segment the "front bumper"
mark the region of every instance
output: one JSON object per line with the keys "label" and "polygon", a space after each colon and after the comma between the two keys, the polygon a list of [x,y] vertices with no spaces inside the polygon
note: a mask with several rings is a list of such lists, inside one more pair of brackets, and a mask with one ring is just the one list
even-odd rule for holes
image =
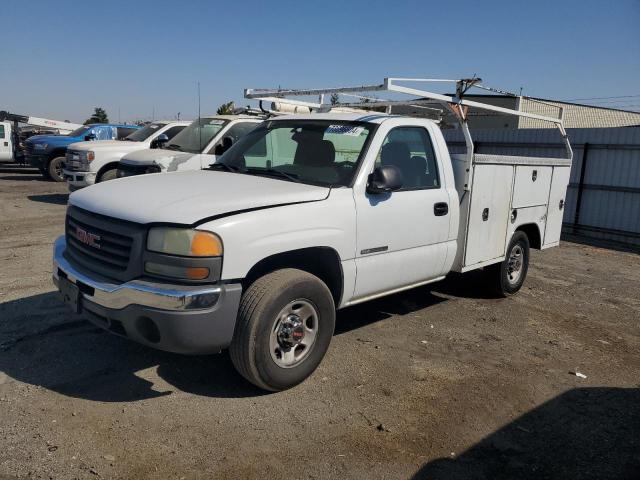
{"label": "front bumper", "polygon": [[240,283],[228,284],[187,286],[163,283],[139,279],[123,283],[117,283],[93,273],[82,270],[72,264],[65,256],[66,243],[64,237],[59,237],[54,244],[53,265],[53,282],[63,295],[63,300],[88,318],[93,323],[116,334],[126,337],[157,349],[186,354],[198,354],[215,353],[229,346],[233,335],[242,289]]}
{"label": "front bumper", "polygon": [[74,191],[84,187],[89,186],[95,184],[96,178],[96,173],[89,171],[80,171],[64,169],[63,172],[64,179],[67,181],[68,185],[70,191]]}

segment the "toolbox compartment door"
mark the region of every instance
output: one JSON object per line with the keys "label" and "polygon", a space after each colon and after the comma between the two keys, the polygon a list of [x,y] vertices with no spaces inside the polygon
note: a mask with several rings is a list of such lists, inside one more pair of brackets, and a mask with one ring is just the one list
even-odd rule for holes
{"label": "toolbox compartment door", "polygon": [[501,257],[505,255],[505,241],[508,221],[510,213],[510,203],[513,180],[514,169],[512,165],[479,165],[475,166],[474,172],[465,257],[465,266],[470,266]]}
{"label": "toolbox compartment door", "polygon": [[552,179],[547,210],[547,219],[544,237],[543,246],[551,246],[555,245],[559,242],[565,208],[567,187],[569,182],[570,174],[570,166],[555,166],[553,169]]}
{"label": "toolbox compartment door", "polygon": [[548,201],[551,182],[552,170],[552,166],[541,166],[519,165],[516,168],[512,208],[519,208],[546,205]]}

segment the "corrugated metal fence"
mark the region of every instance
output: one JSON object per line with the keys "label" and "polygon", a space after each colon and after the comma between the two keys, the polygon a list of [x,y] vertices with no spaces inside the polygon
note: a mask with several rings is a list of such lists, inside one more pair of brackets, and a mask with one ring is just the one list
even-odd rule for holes
{"label": "corrugated metal fence", "polygon": [[[605,240],[625,245],[640,251],[640,127],[621,127],[619,128],[571,129],[567,130],[574,152],[574,157],[563,222],[563,233]],[[559,132],[555,129],[528,129],[506,130],[480,130],[472,131],[477,153],[505,154],[546,157],[564,156],[564,148],[560,141]],[[444,133],[451,150],[458,153],[465,152],[460,131],[447,129]]]}

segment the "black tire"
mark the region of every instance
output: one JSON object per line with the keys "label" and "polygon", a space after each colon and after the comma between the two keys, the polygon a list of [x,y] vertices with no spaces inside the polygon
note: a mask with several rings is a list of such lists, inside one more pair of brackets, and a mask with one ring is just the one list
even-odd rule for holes
{"label": "black tire", "polygon": [[100,175],[97,181],[98,183],[106,181],[113,180],[117,178],[117,170],[118,169],[115,168],[107,170]]}
{"label": "black tire", "polygon": [[64,176],[62,172],[66,159],[63,155],[62,157],[55,157],[49,161],[49,163],[47,166],[47,171],[50,179],[56,182],[61,182],[65,181]]}
{"label": "black tire", "polygon": [[508,247],[506,257],[504,261],[489,267],[489,273],[493,278],[493,282],[496,292],[502,296],[506,297],[514,294],[518,292],[525,281],[528,269],[530,250],[530,245],[527,235],[521,231],[516,231],[512,237]]}
{"label": "black tire", "polygon": [[[270,391],[280,391],[297,385],[311,375],[320,363],[327,350],[334,332],[335,322],[335,306],[331,293],[325,284],[317,277],[305,271],[294,269],[281,269],[270,273],[258,279],[244,292],[241,301],[233,339],[230,348],[230,357],[237,371],[249,381],[260,388]],[[307,353],[302,353],[302,358],[294,366],[284,367],[275,362],[279,345],[273,354],[271,350],[271,334],[277,332],[275,328],[283,323],[279,318],[279,314],[290,305],[295,305],[299,300],[315,308],[317,320],[315,338]]]}

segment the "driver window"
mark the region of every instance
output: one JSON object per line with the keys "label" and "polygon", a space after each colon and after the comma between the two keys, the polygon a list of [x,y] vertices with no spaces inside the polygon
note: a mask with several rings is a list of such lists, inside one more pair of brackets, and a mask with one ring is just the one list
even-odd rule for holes
{"label": "driver window", "polygon": [[259,124],[255,122],[240,122],[233,125],[223,134],[223,138],[218,142],[215,145],[209,152],[219,156],[225,152],[242,137],[254,129]]}
{"label": "driver window", "polygon": [[409,190],[439,188],[440,184],[434,150],[428,131],[421,127],[400,127],[391,130],[385,139],[376,159],[375,166],[390,165],[397,167],[402,172],[403,184],[402,190]]}

